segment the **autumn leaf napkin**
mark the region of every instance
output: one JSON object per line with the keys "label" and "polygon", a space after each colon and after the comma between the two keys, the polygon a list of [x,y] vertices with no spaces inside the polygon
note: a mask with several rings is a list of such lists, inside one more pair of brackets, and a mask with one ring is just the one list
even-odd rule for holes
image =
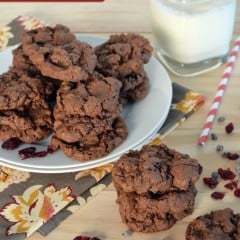
{"label": "autumn leaf napkin", "polygon": [[[114,164],[109,164],[96,168],[84,171],[70,173],[52,174],[44,174],[21,171],[4,166],[0,166],[0,240],[23,240],[37,230],[42,234],[46,235],[60,224],[63,220],[86,204],[90,199],[94,197],[103,189],[111,183],[111,171]],[[202,105],[204,101],[204,97],[199,94],[173,82],[173,96],[171,108],[169,114],[165,123],[151,142],[157,144],[168,134],[181,124]],[[40,21],[30,17],[24,17],[20,16],[15,19],[6,26],[0,29],[0,50],[19,43],[22,32],[44,25]]]}

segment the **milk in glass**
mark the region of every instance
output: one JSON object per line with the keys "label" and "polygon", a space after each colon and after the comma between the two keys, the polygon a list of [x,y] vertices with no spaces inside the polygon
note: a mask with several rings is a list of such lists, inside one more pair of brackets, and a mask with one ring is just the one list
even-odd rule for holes
{"label": "milk in glass", "polygon": [[232,36],[234,24],[236,7],[236,0],[150,0],[152,23],[153,31],[155,38],[155,46],[156,52],[161,61],[171,70],[177,74],[183,76],[191,76],[208,70],[218,66],[225,60],[228,53]]}

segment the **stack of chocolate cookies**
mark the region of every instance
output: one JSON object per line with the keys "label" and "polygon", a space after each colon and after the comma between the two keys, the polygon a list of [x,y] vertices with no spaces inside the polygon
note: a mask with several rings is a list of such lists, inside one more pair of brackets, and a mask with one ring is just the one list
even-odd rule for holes
{"label": "stack of chocolate cookies", "polygon": [[124,102],[141,100],[147,93],[148,87],[146,74],[143,68],[143,64],[148,62],[151,55],[152,49],[148,40],[141,36],[133,34],[123,34],[111,36],[107,42],[93,49],[89,44],[77,40],[74,34],[66,27],[62,25],[51,27],[47,26],[29,31],[23,34],[22,43],[13,52],[13,63],[8,72],[0,76],[0,139],[4,141],[10,138],[15,137],[26,143],[35,143],[47,137],[52,133],[51,147],[54,151],[59,148],[69,157],[82,161],[99,158],[105,156],[124,141],[128,133],[127,127],[120,115]]}
{"label": "stack of chocolate cookies", "polygon": [[182,219],[193,212],[195,199],[197,191],[194,185],[198,179],[202,169],[197,160],[191,158],[187,155],[168,148],[165,144],[159,145],[146,145],[139,151],[131,151],[123,155],[114,166],[112,173],[112,177],[114,185],[117,191],[117,202],[119,205],[119,211],[122,219],[128,226],[131,230],[139,232],[152,232],[165,230],[174,225],[177,221]]}
{"label": "stack of chocolate cookies", "polygon": [[46,27],[30,31],[23,35],[23,43],[22,47],[23,51],[28,57],[33,66],[39,70],[43,76],[61,81],[61,85],[57,92],[56,103],[53,111],[54,121],[54,136],[52,137],[51,146],[53,150],[60,148],[66,155],[74,159],[81,160],[95,159],[104,156],[116,147],[121,144],[126,137],[128,132],[124,121],[119,117],[123,106],[119,102],[119,93],[121,86],[121,82],[113,78],[106,78],[94,71],[97,60],[95,53],[92,47],[86,43],[76,40],[75,36],[69,32],[69,29],[61,25],[58,25],[54,28]]}
{"label": "stack of chocolate cookies", "polygon": [[74,159],[82,159],[86,160],[99,158],[104,156],[122,143],[122,141],[126,138],[128,131],[123,119],[119,116],[123,106],[119,102],[119,92],[121,84],[118,80],[109,77],[105,77],[95,72],[85,83],[81,82],[75,83],[63,83],[58,91],[57,96],[56,106],[54,110],[54,125],[55,135],[52,139],[52,146],[55,150],[59,146],[66,155]]}

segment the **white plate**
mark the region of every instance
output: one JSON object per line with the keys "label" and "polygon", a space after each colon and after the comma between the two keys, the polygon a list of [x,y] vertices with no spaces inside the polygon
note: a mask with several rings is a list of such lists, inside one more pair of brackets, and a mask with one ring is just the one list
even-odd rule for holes
{"label": "white plate", "polygon": [[[0,150],[0,160],[2,164],[14,167],[19,166],[19,168],[34,171],[42,172],[44,169],[52,173],[56,172],[66,172],[67,169],[77,171],[99,166],[115,160],[122,154],[139,146],[153,135],[161,127],[165,120],[169,111],[172,97],[172,87],[170,79],[167,73],[160,63],[153,57],[152,57],[149,63],[145,65],[145,69],[148,75],[150,83],[150,88],[148,94],[143,100],[126,106],[122,114],[127,124],[129,131],[127,139],[118,147],[104,158],[97,159],[84,162],[80,162],[66,157],[61,151],[57,151],[43,158],[37,158],[22,160],[18,157],[17,151],[12,151]],[[0,53],[0,74],[6,71],[11,64],[12,60],[12,56],[11,52],[13,48],[10,48]],[[105,39],[93,36],[80,36],[78,38],[89,43],[93,46],[95,46],[105,41]],[[47,140],[38,144],[39,146],[39,150],[45,146],[50,142]],[[29,146],[28,144],[24,144],[19,149]]]}
{"label": "white plate", "polygon": [[[39,173],[65,173],[81,171],[91,169],[99,166],[95,163],[90,164],[85,166],[81,166],[80,170],[79,167],[67,167],[63,169],[64,168],[57,168],[53,169],[49,168],[39,168],[24,166],[12,163],[9,163],[5,161],[1,160],[0,161],[0,165],[4,165],[8,167],[14,168],[23,171]],[[115,158],[103,160],[101,163],[101,165],[102,165],[116,161],[118,158],[119,157],[115,157]],[[135,149],[140,149],[143,145],[148,143],[150,141],[148,140],[144,142],[143,142],[134,148]],[[157,133],[153,133],[153,135],[148,139],[150,139]]]}

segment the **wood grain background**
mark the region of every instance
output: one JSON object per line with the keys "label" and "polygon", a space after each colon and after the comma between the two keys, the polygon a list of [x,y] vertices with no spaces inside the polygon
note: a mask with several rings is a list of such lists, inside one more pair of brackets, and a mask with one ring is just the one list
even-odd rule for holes
{"label": "wood grain background", "polygon": [[[72,31],[77,32],[89,33],[90,32],[99,32],[103,33],[114,32],[151,32],[149,13],[149,0],[105,0],[104,2],[98,3],[70,3],[72,2],[64,3],[0,3],[0,8],[1,12],[0,17],[0,27],[5,25],[14,18],[19,15],[29,15],[40,19],[47,23],[53,24],[60,23],[70,26]],[[240,5],[239,0],[237,0],[238,4],[236,18],[235,33],[240,33]]]}

